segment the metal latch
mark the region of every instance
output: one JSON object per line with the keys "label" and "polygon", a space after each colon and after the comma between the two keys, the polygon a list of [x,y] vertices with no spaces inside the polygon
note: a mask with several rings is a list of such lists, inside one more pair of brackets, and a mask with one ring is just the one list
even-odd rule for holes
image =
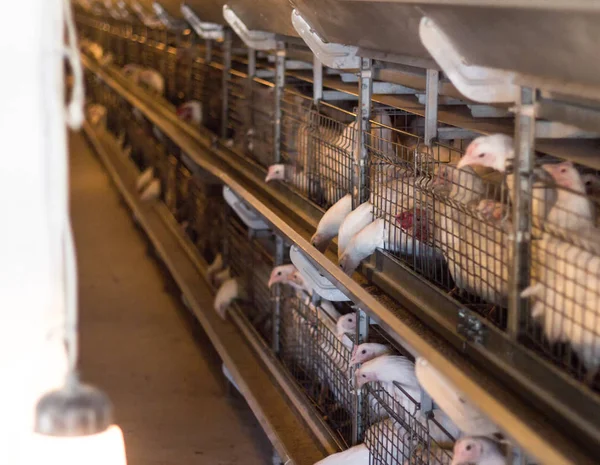
{"label": "metal latch", "polygon": [[486,328],[482,321],[477,317],[473,315],[466,309],[460,309],[458,312],[458,318],[457,329],[458,333],[466,338],[470,342],[481,344],[485,343]]}

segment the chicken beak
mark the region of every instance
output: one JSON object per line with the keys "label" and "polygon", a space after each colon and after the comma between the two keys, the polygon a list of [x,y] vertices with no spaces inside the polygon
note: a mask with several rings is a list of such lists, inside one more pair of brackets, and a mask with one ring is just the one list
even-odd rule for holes
{"label": "chicken beak", "polygon": [[467,153],[461,158],[456,166],[456,168],[460,170],[461,169],[466,166],[470,166],[472,162],[470,154],[468,150]]}

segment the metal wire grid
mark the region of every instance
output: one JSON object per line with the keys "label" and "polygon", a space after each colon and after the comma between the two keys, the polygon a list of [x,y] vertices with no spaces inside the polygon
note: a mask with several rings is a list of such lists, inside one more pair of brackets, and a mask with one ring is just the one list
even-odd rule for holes
{"label": "metal wire grid", "polygon": [[523,339],[526,344],[542,354],[576,378],[599,390],[600,386],[596,381],[596,373],[600,363],[600,246],[596,221],[600,203],[593,190],[599,179],[594,173],[587,173],[588,187],[575,166],[567,166],[563,163],[554,167],[581,180],[573,183],[571,189],[556,185],[545,178],[540,179],[538,170],[532,193],[532,229],[534,237],[531,244],[530,280],[532,284],[530,306],[526,311]]}
{"label": "metal wire grid", "polygon": [[351,191],[353,163],[356,138],[356,114],[325,102],[310,106],[308,100],[295,92],[287,91],[282,101],[282,157],[287,166],[286,179],[302,194],[321,207],[328,208]]}
{"label": "metal wire grid", "polygon": [[191,99],[200,101],[202,105],[203,124],[215,134],[219,134],[221,129],[222,95],[222,70],[210,64],[205,64],[201,59],[195,59],[192,64],[191,72],[190,93]]}
{"label": "metal wire grid", "polygon": [[422,411],[419,401],[415,399],[398,384],[391,384],[373,383],[363,388],[362,408],[364,425],[367,427],[364,442],[370,452],[369,464],[374,465],[403,465],[407,464],[428,465],[448,465],[452,462],[451,448],[455,440],[435,418],[430,411],[429,415]]}
{"label": "metal wire grid", "polygon": [[307,199],[318,197],[313,184],[309,183],[307,167],[309,166],[308,143],[310,124],[310,110],[313,105],[313,99],[305,96],[298,92],[287,89],[284,92],[281,104],[281,143],[280,147],[281,161],[286,167],[286,182]]}
{"label": "metal wire grid", "polygon": [[247,229],[240,221],[234,213],[226,214],[225,236],[226,263],[230,267],[232,276],[239,278],[246,292],[246,299],[239,305],[244,315],[267,343],[271,346],[273,337],[271,292],[267,285],[273,265],[273,256],[270,250],[274,249],[274,241],[272,236],[264,237],[257,237],[258,233]]}
{"label": "metal wire grid", "polygon": [[274,94],[273,84],[260,79],[251,80],[239,72],[231,71],[228,82],[228,121],[235,147],[242,153],[251,158],[265,168],[274,162]]}
{"label": "metal wire grid", "polygon": [[295,379],[331,428],[348,447],[352,444],[353,407],[354,396],[350,382],[349,362],[351,357],[351,348],[344,344],[335,334],[335,320],[321,307],[310,304],[309,297],[294,294],[286,297],[281,317],[280,348],[280,359],[287,370]]}
{"label": "metal wire grid", "polygon": [[222,232],[225,227],[225,204],[222,194],[222,185],[204,180],[195,175],[189,182],[188,191],[188,195],[184,198],[188,206],[188,214],[186,218],[189,225],[186,230],[190,238],[195,244],[201,255],[207,260],[212,261],[215,254],[221,250],[222,236]]}
{"label": "metal wire grid", "polygon": [[430,147],[424,146],[419,136],[397,129],[393,123],[393,114],[381,119],[376,112],[371,125],[372,129],[366,138],[369,155],[369,190],[375,218],[384,218],[384,250],[451,294],[466,305],[502,327],[506,325],[506,300],[508,292],[508,272],[512,260],[508,234],[510,227],[508,216],[506,188],[470,169],[457,170],[453,163],[461,157],[460,151],[451,146],[435,143]]}

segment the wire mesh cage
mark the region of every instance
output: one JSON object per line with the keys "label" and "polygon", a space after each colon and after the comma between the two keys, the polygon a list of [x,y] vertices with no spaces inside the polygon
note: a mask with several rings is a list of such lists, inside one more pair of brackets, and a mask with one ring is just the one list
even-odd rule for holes
{"label": "wire mesh cage", "polygon": [[191,71],[190,94],[191,99],[200,101],[202,105],[203,125],[216,134],[219,134],[221,129],[222,109],[222,71],[217,67],[210,64],[206,64],[203,59],[195,58],[192,64]]}
{"label": "wire mesh cage", "polygon": [[534,174],[531,203],[533,240],[531,245],[530,286],[524,293],[532,301],[525,320],[524,336],[526,343],[573,375],[596,389],[600,387],[595,380],[600,361],[600,243],[597,232],[597,213],[600,205],[595,188],[599,184],[597,175],[569,162],[543,164]]}
{"label": "wire mesh cage", "polygon": [[356,138],[356,114],[326,102],[322,102],[313,105],[309,99],[296,92],[286,91],[282,100],[282,160],[286,168],[285,179],[297,190],[311,201],[324,208],[328,208],[345,195],[351,191],[352,171]]}
{"label": "wire mesh cage", "polygon": [[274,161],[274,114],[275,104],[273,83],[260,79],[250,79],[245,75],[236,71],[231,71],[228,83],[228,121],[235,147],[242,153],[251,158],[264,167],[271,165]]}
{"label": "wire mesh cage", "polygon": [[350,369],[349,365],[352,349],[352,342],[348,337],[338,338],[335,328],[337,312],[330,303],[314,306],[306,294],[293,294],[286,298],[281,318],[280,347],[280,360],[299,385],[328,424],[346,446],[350,446],[352,442],[353,408],[354,395],[349,380]]}
{"label": "wire mesh cage", "polygon": [[370,191],[370,201],[374,219],[383,219],[384,250],[455,297],[470,308],[477,311],[502,328],[506,323],[506,301],[508,294],[508,272],[511,262],[508,234],[509,227],[506,190],[503,184],[489,178],[487,171],[474,171],[470,166],[459,170],[455,165],[463,152],[455,146],[434,142],[430,147],[423,145],[419,130],[420,118],[396,110],[380,109],[375,111],[366,143],[369,154],[368,186]]}
{"label": "wire mesh cage", "polygon": [[187,196],[181,198],[188,213],[185,217],[188,223],[186,231],[200,253],[208,261],[212,261],[215,255],[221,250],[222,240],[222,234],[225,224],[225,204],[222,194],[222,185],[215,179],[202,172],[198,172],[189,180]]}
{"label": "wire mesh cage", "polygon": [[271,292],[268,286],[268,282],[273,265],[275,243],[274,238],[270,232],[249,230],[241,221],[234,212],[228,209],[225,219],[224,238],[225,259],[232,276],[240,279],[246,296],[239,305],[243,314],[267,344],[271,345],[273,340],[273,316],[271,298]]}

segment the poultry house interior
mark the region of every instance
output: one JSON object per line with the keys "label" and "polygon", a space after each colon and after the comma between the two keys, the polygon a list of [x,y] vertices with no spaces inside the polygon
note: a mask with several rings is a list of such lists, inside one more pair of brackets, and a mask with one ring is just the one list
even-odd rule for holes
{"label": "poultry house interior", "polygon": [[[600,83],[594,52],[600,40],[600,5],[585,1],[475,0],[160,0],[36,0],[38,22],[50,15],[55,21],[27,39],[38,44],[24,55],[27,70],[48,72],[46,93],[32,95],[53,122],[33,121],[47,149],[36,149],[35,185],[22,205],[32,211],[46,201],[40,217],[48,221],[23,223],[20,230],[38,231],[38,250],[10,281],[27,280],[45,287],[36,321],[53,321],[33,350],[31,366],[46,377],[34,386],[14,367],[15,393],[22,389],[19,433],[36,443],[26,448],[5,433],[9,463],[34,463],[23,450],[29,449],[49,459],[101,464],[450,465],[586,465],[600,462]],[[8,244],[21,234],[16,226],[6,233]],[[5,114],[18,96],[5,94]],[[51,277],[36,269],[56,269]],[[33,312],[23,310],[25,324]],[[58,363],[51,371],[48,356]]]}

